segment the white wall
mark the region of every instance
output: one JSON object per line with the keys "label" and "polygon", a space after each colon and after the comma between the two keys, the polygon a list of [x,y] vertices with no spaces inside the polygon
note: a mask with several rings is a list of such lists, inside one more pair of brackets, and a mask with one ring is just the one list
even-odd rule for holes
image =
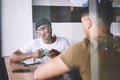
{"label": "white wall", "polygon": [[73,44],[80,41],[84,38],[84,34],[81,23],[52,23],[53,33],[54,34],[58,36],[62,36],[68,39],[71,45],[72,44]]}
{"label": "white wall", "polygon": [[2,56],[12,55],[11,54],[11,53],[21,46],[26,43],[31,39],[33,38],[32,29],[32,0],[2,0],[1,5],[2,3],[2,20],[1,18],[2,24]]}

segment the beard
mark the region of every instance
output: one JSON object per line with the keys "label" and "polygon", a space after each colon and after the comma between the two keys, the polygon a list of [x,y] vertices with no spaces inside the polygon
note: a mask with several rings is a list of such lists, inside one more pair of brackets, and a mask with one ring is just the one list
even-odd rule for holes
{"label": "beard", "polygon": [[49,33],[47,35],[46,33],[46,38],[47,40],[51,40],[52,35]]}

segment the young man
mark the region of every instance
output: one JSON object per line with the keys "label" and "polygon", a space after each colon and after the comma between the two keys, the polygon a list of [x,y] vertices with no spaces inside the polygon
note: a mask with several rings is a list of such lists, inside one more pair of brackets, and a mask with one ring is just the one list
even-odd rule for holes
{"label": "young man", "polygon": [[[114,49],[113,46],[109,46],[112,45],[113,45],[115,41],[111,32],[110,31],[110,26],[113,18],[113,14],[112,1],[110,0],[101,0],[99,4],[98,3],[97,15],[94,16],[98,16],[97,17],[97,21],[94,21],[90,14],[89,16],[88,12],[88,9],[83,9],[82,14],[81,20],[83,25],[83,29],[86,36],[82,41],[71,46],[61,54],[58,56],[49,61],[44,64],[39,65],[37,69],[35,70],[34,75],[34,79],[37,80],[43,80],[52,77],[57,76],[64,73],[69,71],[74,68],[80,69],[79,70],[82,77],[82,80],[91,80],[91,69],[90,56],[91,52],[94,53],[98,52],[99,53],[105,52],[103,51],[106,49],[108,49],[108,51],[106,50],[109,54],[109,48]],[[105,47],[104,47],[105,45],[103,44],[110,44]],[[120,43],[118,46],[120,47]]]}
{"label": "young man", "polygon": [[50,57],[51,58],[52,58],[58,55],[66,49],[69,45],[69,43],[67,39],[62,37],[52,36],[52,29],[51,25],[52,26],[50,21],[48,19],[44,18],[40,19],[38,19],[35,24],[35,27],[37,34],[41,37],[33,40],[32,40],[21,48],[18,49],[14,52],[13,53],[11,56],[10,61],[12,63],[18,63],[24,60],[31,58],[39,58],[44,59],[41,61],[46,62],[46,58],[43,57],[46,57],[44,53],[43,55],[44,50],[48,50],[46,51],[47,53],[50,52],[50,53],[47,57],[48,61]]}

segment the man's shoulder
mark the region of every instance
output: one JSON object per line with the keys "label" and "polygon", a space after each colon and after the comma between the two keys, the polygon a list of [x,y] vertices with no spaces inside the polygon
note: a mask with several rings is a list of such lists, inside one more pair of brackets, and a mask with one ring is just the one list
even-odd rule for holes
{"label": "man's shoulder", "polygon": [[41,38],[37,38],[33,39],[33,41],[39,41],[43,39]]}
{"label": "man's shoulder", "polygon": [[33,39],[29,42],[32,43],[36,43],[41,42],[42,39],[40,38],[35,38],[37,39]]}
{"label": "man's shoulder", "polygon": [[83,40],[76,43],[72,45],[72,47],[76,47],[83,48],[91,46],[90,45],[90,41],[85,37]]}
{"label": "man's shoulder", "polygon": [[60,40],[67,40],[67,38],[58,36],[57,35],[57,39]]}
{"label": "man's shoulder", "polygon": [[56,38],[65,39],[65,37],[57,36],[58,37]]}

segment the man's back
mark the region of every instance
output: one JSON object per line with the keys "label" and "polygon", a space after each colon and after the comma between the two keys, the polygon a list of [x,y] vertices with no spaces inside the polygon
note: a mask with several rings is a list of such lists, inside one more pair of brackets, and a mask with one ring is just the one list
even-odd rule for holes
{"label": "man's back", "polygon": [[98,44],[97,45],[96,44],[97,48],[93,50],[94,55],[96,53],[98,53],[98,67],[99,65],[98,72],[98,76],[99,80],[119,80],[120,78],[120,37],[116,36],[111,36],[113,35],[108,36],[106,35],[102,35],[104,36],[99,36],[96,40]]}

